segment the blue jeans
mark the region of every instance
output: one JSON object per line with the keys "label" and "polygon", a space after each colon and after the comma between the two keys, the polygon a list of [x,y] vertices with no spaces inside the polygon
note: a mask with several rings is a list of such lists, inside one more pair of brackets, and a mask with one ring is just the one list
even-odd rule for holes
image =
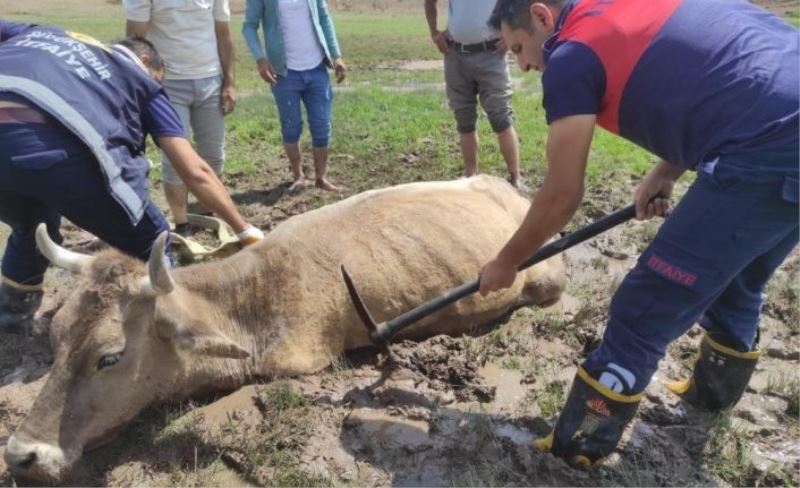
{"label": "blue jeans", "polygon": [[756,180],[741,170],[720,162],[712,174],[700,172],[695,182],[662,226],[654,240],[625,278],[612,299],[609,320],[600,347],[589,355],[583,367],[591,372],[599,371],[612,362],[630,371],[635,377],[634,394],[647,386],[670,342],[682,335],[698,320],[706,328],[723,332],[738,343],[738,349],[748,351],[753,347],[757,332],[765,284],[798,242],[798,179],[796,171],[762,176]]}
{"label": "blue jeans", "polygon": [[299,141],[303,127],[303,123],[300,106],[301,100],[305,106],[312,139],[312,145],[316,148],[328,148],[331,131],[331,121],[333,94],[330,78],[325,63],[321,64],[315,68],[302,71],[288,70],[287,76],[278,76],[277,81],[271,88],[278,108],[282,132],[283,142],[287,144],[293,144]]}
{"label": "blue jeans", "polygon": [[0,219],[12,228],[2,261],[2,276],[13,285],[36,286],[41,284],[48,262],[36,249],[35,230],[39,223],[44,222],[52,239],[60,243],[62,239],[59,232],[61,216],[99,237],[111,245],[137,258],[147,261],[153,243],[158,235],[170,227],[154,203],[149,202],[141,221],[134,227],[122,208],[109,193],[104,177],[94,156],[84,144],[67,130],[57,125],[16,124],[0,124]]}

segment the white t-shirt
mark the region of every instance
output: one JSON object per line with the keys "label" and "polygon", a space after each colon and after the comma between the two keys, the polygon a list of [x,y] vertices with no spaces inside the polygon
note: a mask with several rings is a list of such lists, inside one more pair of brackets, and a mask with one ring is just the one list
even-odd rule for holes
{"label": "white t-shirt", "polygon": [[278,9],[286,56],[286,65],[288,69],[300,71],[314,68],[320,64],[324,57],[324,51],[320,45],[311,19],[311,15],[308,4],[308,0],[278,0]]}
{"label": "white t-shirt", "polygon": [[213,76],[222,72],[217,47],[214,22],[228,22],[230,18],[229,0],[123,0],[127,19],[136,22],[150,22],[146,38],[153,43],[166,64],[166,79],[180,80],[185,79],[199,79]]}
{"label": "white t-shirt", "polygon": [[495,39],[501,36],[497,31],[489,27],[487,23],[495,6],[496,2],[492,0],[449,0],[448,5],[448,23],[447,30],[451,38],[456,42],[463,44],[473,44]]}

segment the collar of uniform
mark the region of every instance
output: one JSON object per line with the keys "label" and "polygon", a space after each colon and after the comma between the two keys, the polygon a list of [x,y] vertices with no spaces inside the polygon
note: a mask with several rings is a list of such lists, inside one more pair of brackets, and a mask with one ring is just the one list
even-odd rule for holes
{"label": "collar of uniform", "polygon": [[581,0],[569,0],[562,9],[555,24],[553,33],[546,39],[542,46],[545,64],[547,63],[558,41],[559,36],[568,16],[580,1]]}
{"label": "collar of uniform", "polygon": [[110,47],[117,52],[120,53],[128,58],[149,75],[149,71],[139,57],[128,48],[120,44],[115,44]]}

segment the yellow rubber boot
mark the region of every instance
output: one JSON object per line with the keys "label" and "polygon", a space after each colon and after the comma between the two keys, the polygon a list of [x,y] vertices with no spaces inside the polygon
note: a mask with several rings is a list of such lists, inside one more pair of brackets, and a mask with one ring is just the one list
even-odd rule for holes
{"label": "yellow rubber boot", "polygon": [[557,456],[568,460],[571,464],[586,468],[596,466],[615,449],[625,428],[635,415],[641,399],[641,394],[627,395],[615,392],[600,383],[581,367],[577,372],[567,400],[554,429],[549,435],[534,442],[535,447],[542,451],[548,451]]}
{"label": "yellow rubber boot", "polygon": [[751,378],[760,355],[760,351],[740,351],[734,348],[735,340],[719,332],[707,333],[700,344],[699,356],[695,364],[692,376],[684,380],[669,383],[665,386],[674,393],[680,396],[688,403],[699,408],[714,411],[722,411],[733,407],[742,396]]}
{"label": "yellow rubber boot", "polygon": [[550,452],[552,448],[554,432],[552,430],[547,436],[539,439],[537,439],[533,442],[534,446],[538,451],[545,452]]}

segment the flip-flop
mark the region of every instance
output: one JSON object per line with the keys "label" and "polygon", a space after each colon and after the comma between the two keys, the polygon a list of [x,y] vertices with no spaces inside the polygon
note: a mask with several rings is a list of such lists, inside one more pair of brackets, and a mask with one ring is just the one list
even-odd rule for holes
{"label": "flip-flop", "polygon": [[298,194],[303,191],[307,189],[309,185],[308,181],[304,181],[303,183],[294,182],[287,188],[286,193],[292,195]]}
{"label": "flip-flop", "polygon": [[198,227],[213,230],[220,243],[218,247],[208,247],[190,238],[171,232],[172,246],[182,263],[188,263],[213,259],[220,259],[231,255],[240,250],[242,246],[232,229],[223,221],[218,218],[194,214],[188,214],[188,224]]}

